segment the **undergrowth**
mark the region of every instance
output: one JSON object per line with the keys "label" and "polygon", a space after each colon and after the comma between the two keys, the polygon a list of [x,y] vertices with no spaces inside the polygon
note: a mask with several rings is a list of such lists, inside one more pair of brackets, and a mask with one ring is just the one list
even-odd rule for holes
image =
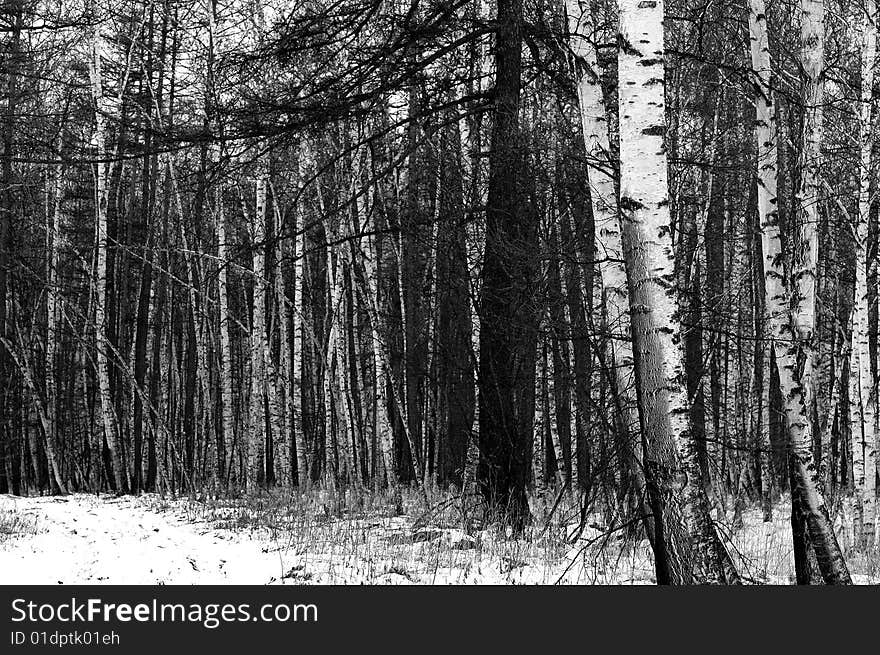
{"label": "undergrowth", "polygon": [[29,516],[19,512],[14,508],[0,508],[0,542],[12,537],[25,535],[36,534],[37,530],[36,520]]}

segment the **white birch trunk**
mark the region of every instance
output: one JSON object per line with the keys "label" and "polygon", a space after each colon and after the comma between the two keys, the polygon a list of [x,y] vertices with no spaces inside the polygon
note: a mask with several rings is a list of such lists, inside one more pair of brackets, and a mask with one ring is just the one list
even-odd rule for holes
{"label": "white birch trunk", "polygon": [[356,247],[363,253],[364,273],[362,289],[370,326],[370,335],[372,356],[375,379],[375,431],[389,488],[397,495],[399,483],[394,466],[393,434],[391,424],[391,410],[389,406],[387,390],[393,383],[390,364],[381,334],[385,331],[378,305],[378,264],[380,257],[378,238],[378,226],[373,218],[373,230],[369,224],[375,208],[370,207],[369,197],[371,192],[370,188],[360,190],[361,179],[360,156],[356,152],[354,160],[353,187],[356,194],[356,207],[361,223],[361,231],[368,234],[365,251],[361,247],[360,236],[356,241]]}
{"label": "white birch trunk", "polygon": [[[806,78],[804,93],[805,112],[803,125],[804,135],[801,157],[801,173],[796,194],[798,212],[798,248],[793,263],[793,281],[796,286],[796,305],[793,321],[803,364],[800,376],[800,383],[803,390],[806,415],[810,422],[816,401],[814,374],[816,355],[814,344],[816,317],[816,295],[818,267],[819,203],[819,174],[823,121],[824,81],[821,77],[824,63],[824,0],[800,0],[801,16],[801,44],[800,59]],[[811,441],[800,444],[800,450],[812,454],[813,429],[807,433]],[[821,475],[816,475],[816,486],[821,492],[822,484]]]}
{"label": "white birch trunk", "polygon": [[371,243],[364,257],[367,304],[368,307],[371,333],[371,345],[375,375],[375,384],[376,408],[375,412],[376,430],[389,487],[396,489],[398,482],[394,468],[393,447],[393,438],[389,415],[389,408],[387,390],[390,383],[389,365],[384,355],[384,346],[381,337],[377,297],[378,289],[378,270],[377,263],[379,256],[376,234],[368,238]]}
{"label": "white birch trunk", "polygon": [[477,298],[481,298],[480,283],[480,269],[485,246],[484,235],[480,232],[478,224],[465,227],[466,253],[468,268],[470,272],[470,307],[472,320],[471,343],[471,350],[473,359],[474,397],[474,411],[470,434],[467,441],[465,460],[465,469],[462,482],[462,493],[466,493],[475,487],[479,458],[477,436],[479,432],[479,421],[480,391],[479,378],[480,338],[481,322]]}
{"label": "white birch trunk", "polygon": [[283,272],[283,263],[288,256],[287,241],[283,231],[282,218],[274,185],[270,184],[273,200],[273,214],[275,218],[275,291],[279,339],[279,363],[278,374],[274,381],[274,392],[277,429],[274,445],[277,453],[275,459],[278,480],[284,485],[293,485],[291,440],[293,436],[293,383],[291,367],[291,355],[289,339],[290,334],[287,310],[287,292]]}
{"label": "white birch trunk", "polygon": [[[545,384],[547,396],[548,410],[546,419],[548,423],[549,431],[556,461],[556,476],[560,491],[568,488],[569,482],[566,472],[566,465],[563,446],[558,429],[556,397],[555,370],[554,356],[552,343],[545,343],[542,349],[542,373],[545,378]],[[546,340],[551,341],[549,334]]]}
{"label": "white birch trunk", "polygon": [[838,544],[818,484],[818,475],[812,460],[811,447],[811,422],[808,415],[805,395],[797,373],[797,336],[791,302],[791,291],[788,287],[782,261],[783,256],[777,209],[777,125],[772,94],[769,43],[766,14],[763,0],[751,0],[749,18],[752,67],[758,80],[756,104],[756,138],[758,146],[758,204],[764,265],[766,304],[770,337],[774,348],[783,399],[785,420],[789,441],[796,456],[796,476],[811,538],[823,577],[827,583],[852,583]]}
{"label": "white birch trunk", "polygon": [[127,492],[127,478],[120,447],[115,411],[111,400],[109,362],[107,350],[109,346],[105,333],[107,294],[107,256],[108,248],[107,223],[108,189],[106,152],[106,115],[109,109],[104,97],[102,81],[102,54],[104,43],[101,33],[101,22],[97,15],[93,15],[94,26],[92,35],[91,56],[89,69],[93,99],[95,103],[95,127],[93,136],[96,164],[95,212],[97,241],[95,319],[97,372],[101,413],[104,431],[110,455],[111,465],[117,492]]}
{"label": "white birch trunk", "polygon": [[535,378],[535,410],[533,422],[533,443],[534,455],[532,464],[537,507],[533,507],[533,512],[539,520],[543,521],[545,513],[543,505],[546,491],[544,477],[546,466],[545,456],[546,454],[545,441],[547,413],[545,411],[546,385],[546,353],[542,345],[539,345],[539,351],[537,359],[537,370]]}
{"label": "white birch trunk", "polygon": [[[799,227],[800,253],[796,260],[794,275],[798,293],[795,326],[803,347],[809,347],[815,326],[816,288],[819,218],[818,210],[819,194],[819,169],[821,154],[824,85],[821,76],[824,63],[824,0],[801,0],[802,25],[801,30],[801,62],[807,78],[805,92],[804,142],[802,154],[802,172],[797,197],[801,214]],[[805,371],[802,379],[807,395],[812,393],[808,380],[811,371]],[[807,355],[807,366],[812,369],[811,347]]]}
{"label": "white birch trunk", "polygon": [[691,436],[688,396],[685,385],[681,331],[675,286],[675,268],[664,139],[665,130],[664,87],[657,82],[664,79],[663,3],[620,0],[620,47],[618,55],[620,143],[620,210],[625,229],[632,231],[630,252],[626,254],[631,312],[643,312],[644,334],[636,335],[645,348],[642,380],[642,401],[652,405],[654,433],[652,446],[656,480],[665,499],[665,530],[675,530],[682,517],[691,541],[682,535],[670,542],[670,561],[675,582],[723,580],[720,557],[716,555],[717,538],[709,516],[708,500],[700,481],[700,470]]}
{"label": "white birch trunk", "polygon": [[216,192],[216,220],[217,224],[219,265],[218,286],[220,313],[220,356],[219,360],[222,410],[221,418],[222,430],[220,438],[224,440],[226,479],[223,486],[229,478],[234,467],[234,446],[235,442],[232,385],[233,374],[229,306],[229,277],[230,259],[224,207],[222,185],[218,185]]}
{"label": "white birch trunk", "polygon": [[45,348],[46,412],[46,452],[50,470],[61,493],[67,492],[63,479],[63,473],[59,465],[57,443],[58,430],[57,421],[58,410],[57,401],[57,384],[55,371],[57,343],[59,338],[58,329],[58,317],[59,279],[58,272],[60,249],[65,221],[63,213],[63,200],[64,186],[62,182],[63,168],[57,165],[54,174],[54,209],[51,215],[51,222],[47,227],[47,249],[49,253],[47,277],[47,327]]}
{"label": "white birch trunk", "polygon": [[860,178],[858,216],[855,232],[855,278],[850,363],[850,408],[852,467],[854,481],[853,508],[853,543],[857,549],[866,549],[873,537],[875,518],[874,478],[875,472],[876,387],[871,368],[869,341],[869,295],[867,275],[870,264],[867,257],[867,251],[871,198],[871,153],[873,142],[872,117],[872,98],[875,62],[877,51],[876,31],[872,23],[875,12],[875,2],[869,0],[862,23],[861,77],[859,124],[860,162]]}
{"label": "white birch trunk", "polygon": [[[262,246],[263,277],[262,282],[266,291],[264,312],[275,304],[274,322],[264,317],[269,337],[264,335],[263,353],[266,401],[266,409],[269,426],[269,431],[264,458],[264,464],[267,486],[273,473],[280,474],[281,482],[285,482],[285,471],[282,464],[290,451],[284,446],[287,436],[285,407],[282,401],[283,393],[281,386],[286,378],[283,372],[286,346],[281,340],[281,369],[276,365],[272,355],[271,341],[277,329],[280,335],[286,335],[284,309],[283,280],[280,280],[281,258],[280,216],[273,191],[272,200],[275,221],[275,232],[270,235],[266,223],[262,224],[266,240]],[[266,257],[270,249],[275,250],[276,260],[275,274],[270,281],[265,265]],[[267,216],[268,208],[268,191],[273,187],[267,173],[265,180],[263,217]],[[269,460],[270,448],[273,459]],[[278,483],[277,474],[273,482]]]}
{"label": "white birch trunk", "polygon": [[266,237],[266,221],[268,172],[265,167],[265,162],[259,161],[256,184],[256,204],[252,226],[253,264],[254,277],[253,310],[250,351],[251,368],[250,429],[246,444],[247,462],[247,473],[246,488],[248,492],[254,492],[265,482],[266,412],[266,356],[268,347],[266,338],[265,309],[266,271],[264,249]]}
{"label": "white birch trunk", "polygon": [[596,53],[588,39],[591,22],[588,8],[580,9],[577,0],[566,0],[569,26],[569,43],[575,55],[583,60],[586,68],[578,75],[577,88],[582,131],[588,157],[598,160],[605,166],[592,166],[589,181],[591,202],[595,228],[595,247],[602,290],[604,321],[610,336],[606,341],[609,363],[615,372],[617,392],[623,414],[621,421],[628,431],[630,448],[636,461],[634,468],[639,496],[644,489],[644,481],[641,469],[641,446],[634,434],[638,427],[635,398],[633,393],[634,373],[628,301],[628,291],[617,206],[615,184],[608,131],[607,111],[603,96]]}
{"label": "white birch trunk", "polygon": [[[220,355],[218,359],[221,408],[221,433],[217,437],[222,445],[222,451],[225,455],[223,465],[225,478],[219,481],[222,487],[227,488],[234,465],[235,431],[233,408],[233,382],[232,345],[230,329],[229,298],[229,271],[231,264],[225,215],[223,183],[219,180],[215,193],[215,217],[218,240],[218,256],[219,260],[218,285],[220,320]],[[216,6],[211,0],[206,1],[206,14],[209,36],[209,63],[213,65],[217,40],[216,29]],[[213,115],[209,114],[210,95],[214,90],[208,82],[213,79],[213,70],[209,70],[206,77],[205,100],[206,120],[213,135],[218,138],[221,132]],[[210,148],[211,164],[218,165],[221,158],[221,147],[219,142]]]}
{"label": "white birch trunk", "polygon": [[[346,308],[345,299],[345,250],[349,245],[343,241],[342,245],[333,247],[335,251],[333,258],[328,251],[328,283],[331,290],[331,326],[328,340],[327,369],[325,376],[325,384],[329,390],[327,409],[327,429],[331,429],[331,399],[335,413],[336,425],[333,435],[334,453],[340,479],[346,480],[351,471],[351,460],[349,431],[351,424],[349,412],[348,395],[346,344],[344,322]],[[330,230],[328,225],[327,235],[332,235],[331,241],[341,241],[345,236]]]}
{"label": "white birch trunk", "polygon": [[[294,264],[293,315],[292,328],[294,344],[293,360],[291,373],[293,401],[293,419],[295,426],[290,426],[294,431],[295,445],[297,461],[298,482],[301,488],[306,488],[310,481],[310,468],[303,421],[304,417],[302,399],[303,370],[302,357],[305,340],[303,332],[302,309],[304,301],[304,281],[305,235],[304,214],[302,210],[302,199],[297,201],[294,249],[293,255]],[[298,183],[303,184],[304,173],[305,169],[303,159],[307,154],[303,148],[298,159]],[[294,430],[299,430],[298,435]]]}

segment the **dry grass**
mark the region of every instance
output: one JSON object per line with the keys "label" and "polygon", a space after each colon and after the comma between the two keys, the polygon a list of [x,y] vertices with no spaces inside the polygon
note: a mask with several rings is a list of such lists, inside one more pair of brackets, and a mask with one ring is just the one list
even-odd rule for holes
{"label": "dry grass", "polygon": [[[154,498],[154,508],[178,514],[181,520],[201,526],[201,530],[227,533],[230,538],[263,539],[285,564],[279,578],[296,582],[319,583],[581,583],[651,583],[653,574],[648,545],[627,539],[625,527],[593,517],[580,530],[580,510],[574,497],[564,496],[549,519],[533,521],[521,534],[513,534],[503,513],[487,511],[477,496],[429,489],[426,498],[414,488],[404,488],[398,497],[364,488],[341,491],[319,485],[306,494],[275,492],[240,499],[178,500]],[[555,499],[551,497],[541,506],[550,507]]]}
{"label": "dry grass", "polygon": [[17,511],[14,507],[0,507],[0,543],[12,537],[37,534],[37,525],[35,520],[29,516],[24,515]]}
{"label": "dry grass", "polygon": [[[565,496],[548,520],[533,521],[522,534],[512,534],[502,512],[487,512],[477,496],[429,489],[427,499],[413,488],[403,489],[399,497],[364,488],[342,491],[318,485],[306,493],[275,492],[239,499],[213,499],[200,502],[158,501],[167,510],[179,511],[187,522],[204,524],[205,529],[232,533],[238,537],[265,539],[286,563],[279,579],[302,583],[427,583],[652,584],[654,579],[651,548],[638,529],[614,517],[590,515],[582,527],[576,498]],[[790,505],[784,498],[776,504],[773,521],[765,523],[757,507],[744,511],[742,528],[733,529],[731,512],[716,519],[746,584],[791,584],[795,580],[789,520]],[[880,554],[857,552],[849,541],[845,513],[837,517],[838,536],[856,582],[880,583]],[[530,498],[532,506],[552,507],[554,497],[538,502]]]}
{"label": "dry grass", "polygon": [[[729,522],[725,520],[719,521],[724,534],[728,536],[730,547],[739,566],[740,573],[747,582],[762,584],[794,584],[796,580],[790,518],[791,509],[790,500],[783,496],[773,507],[772,520],[764,522],[760,508],[749,508],[743,514],[743,528],[732,530]],[[875,548],[865,552],[853,546],[851,514],[846,504],[840,504],[833,513],[833,523],[836,535],[854,581],[858,584],[880,584],[880,551]]]}
{"label": "dry grass", "polygon": [[[148,495],[123,499],[133,516],[145,510],[164,514],[174,543],[195,547],[205,535],[215,557],[225,552],[238,553],[236,576],[267,583],[330,584],[653,584],[654,578],[653,556],[636,520],[625,521],[612,512],[588,514],[583,525],[577,497],[564,496],[548,518],[546,508],[554,506],[555,495],[529,499],[536,518],[520,535],[512,532],[504,512],[486,510],[478,496],[433,489],[424,494],[410,487],[395,495],[366,488],[342,490],[317,485],[305,493],[280,489],[250,497],[197,499]],[[775,503],[773,521],[764,523],[759,508],[747,508],[742,515],[742,527],[733,529],[733,511],[717,515],[716,521],[746,584],[791,584],[795,580],[788,503],[784,498]],[[845,502],[835,519],[839,539],[856,583],[880,583],[880,552],[857,552],[851,544],[851,527]],[[37,532],[35,520],[0,503],[0,540]]]}

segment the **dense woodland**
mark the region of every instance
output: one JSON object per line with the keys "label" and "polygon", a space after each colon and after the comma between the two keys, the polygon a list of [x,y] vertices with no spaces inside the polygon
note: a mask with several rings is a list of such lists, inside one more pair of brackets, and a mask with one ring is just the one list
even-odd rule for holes
{"label": "dense woodland", "polygon": [[3,0],[0,26],[0,493],[37,494],[72,492],[258,494],[275,489],[444,489],[478,498],[484,511],[519,529],[547,514],[562,493],[649,536],[659,583],[741,582],[715,517],[759,504],[768,520],[777,499],[789,493],[799,582],[849,583],[851,575],[831,522],[843,509],[861,551],[877,549],[878,342],[877,85],[877,8],[869,0],[502,0]]}

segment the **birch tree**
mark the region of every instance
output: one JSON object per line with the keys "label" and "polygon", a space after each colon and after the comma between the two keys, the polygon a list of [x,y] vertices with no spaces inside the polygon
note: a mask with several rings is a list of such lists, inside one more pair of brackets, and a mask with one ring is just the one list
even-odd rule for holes
{"label": "birch tree", "polygon": [[46,425],[45,430],[46,450],[50,471],[60,492],[67,493],[63,474],[60,464],[60,454],[58,450],[58,404],[57,381],[55,372],[60,308],[59,303],[59,271],[62,236],[66,221],[63,215],[65,186],[63,182],[63,169],[59,165],[54,172],[54,205],[47,228],[47,250],[49,254],[47,276],[48,281],[46,306],[47,324],[45,351],[46,393]]}
{"label": "birch tree", "polygon": [[107,286],[108,282],[107,259],[110,246],[107,233],[107,207],[108,201],[106,149],[107,134],[106,120],[110,110],[104,94],[102,76],[102,61],[104,46],[101,17],[94,3],[90,7],[94,23],[92,34],[91,57],[89,72],[95,111],[95,123],[92,141],[95,153],[95,212],[97,241],[96,250],[96,275],[95,329],[97,369],[100,403],[105,440],[110,453],[111,468],[116,490],[120,493],[126,492],[128,487],[126,470],[122,458],[116,416],[110,389],[109,341],[106,336],[106,317],[105,310],[108,300]]}
{"label": "birch tree", "polygon": [[853,539],[857,548],[869,548],[873,535],[875,517],[874,462],[876,436],[877,389],[872,373],[869,339],[869,295],[867,274],[870,263],[867,256],[871,198],[871,172],[873,137],[872,97],[877,48],[876,29],[873,23],[876,12],[875,4],[869,1],[861,22],[862,41],[859,116],[859,143],[860,149],[858,213],[854,232],[855,246],[855,280],[853,306],[853,326],[851,331],[850,362],[849,414],[851,427],[853,476],[855,484],[852,506],[853,516]]}
{"label": "birch tree", "polygon": [[851,580],[818,485],[818,475],[812,460],[811,422],[807,410],[807,398],[798,374],[797,359],[797,338],[792,310],[792,291],[785,273],[776,196],[777,184],[776,146],[777,128],[770,78],[771,66],[766,12],[762,0],[751,0],[749,18],[752,67],[757,78],[756,119],[755,135],[758,145],[758,201],[764,269],[765,298],[769,329],[784,400],[784,414],[788,439],[795,457],[795,474],[798,487],[793,493],[799,494],[820,569],[826,583],[849,584]]}
{"label": "birch tree", "polygon": [[266,272],[265,255],[260,251],[266,244],[266,221],[268,185],[267,163],[263,160],[259,160],[256,181],[256,203],[251,225],[251,237],[255,250],[253,257],[254,288],[253,293],[253,315],[250,337],[250,433],[247,437],[246,447],[247,475],[247,491],[254,492],[266,483],[266,452],[267,444],[266,421],[267,385],[266,370],[267,346],[265,315],[266,289]]}
{"label": "birch tree", "polygon": [[614,172],[620,169],[611,156],[611,145],[608,133],[608,117],[601,84],[600,71],[594,47],[590,44],[591,15],[574,0],[567,0],[566,6],[570,36],[569,41],[574,54],[583,61],[583,66],[576,79],[580,121],[587,154],[598,162],[592,169],[589,180],[591,205],[595,227],[595,250],[598,254],[599,268],[602,290],[604,324],[611,337],[606,341],[610,363],[615,374],[616,394],[620,400],[621,420],[627,435],[627,446],[632,452],[637,493],[640,497],[644,491],[641,457],[641,445],[632,433],[639,421],[636,410],[636,401],[633,396],[634,374],[626,272],[624,263]]}
{"label": "birch tree", "polygon": [[[664,541],[662,556],[657,553],[659,538],[655,542],[655,560],[667,562],[668,570],[658,569],[658,582],[687,583],[696,580],[735,582],[739,579],[713,526],[690,424],[689,401],[685,385],[680,315],[675,284],[675,268],[664,139],[666,128],[663,86],[656,81],[665,79],[664,62],[663,3],[623,0],[619,3],[618,100],[620,140],[620,194],[618,204],[622,226],[635,348],[640,351],[641,375],[636,377],[640,388],[642,430],[649,436],[645,454],[646,474],[657,488],[653,502],[656,518],[662,516],[663,526],[656,529]],[[676,534],[683,518],[688,534]]]}

